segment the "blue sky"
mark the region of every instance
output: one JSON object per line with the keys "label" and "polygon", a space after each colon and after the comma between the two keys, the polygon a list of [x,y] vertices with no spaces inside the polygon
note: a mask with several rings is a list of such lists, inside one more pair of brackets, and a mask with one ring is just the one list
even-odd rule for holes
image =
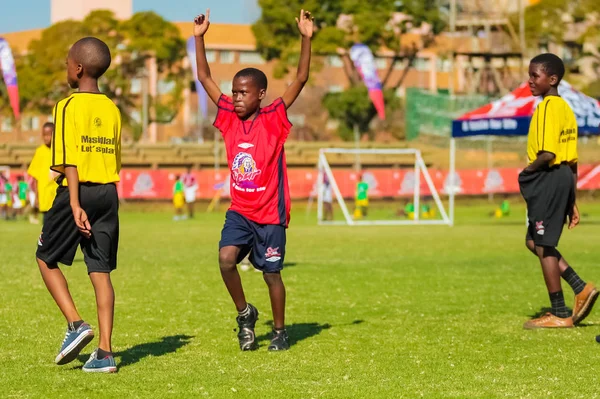
{"label": "blue sky", "polygon": [[[149,10],[153,10],[169,20],[174,21],[183,21],[190,20],[206,8],[211,8],[211,18],[212,22],[229,23],[251,23],[258,17],[259,13],[255,0],[133,0],[133,12]],[[0,29],[1,33],[48,27],[50,23],[50,0],[1,0]]]}

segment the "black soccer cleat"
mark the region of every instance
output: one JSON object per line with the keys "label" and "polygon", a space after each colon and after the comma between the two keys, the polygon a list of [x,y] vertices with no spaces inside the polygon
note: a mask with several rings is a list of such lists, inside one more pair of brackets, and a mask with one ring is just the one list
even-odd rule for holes
{"label": "black soccer cleat", "polygon": [[273,330],[273,336],[270,344],[268,348],[269,351],[283,351],[289,349],[289,338],[286,330],[285,329],[281,330]]}
{"label": "black soccer cleat", "polygon": [[236,319],[239,328],[238,337],[240,349],[243,351],[256,350],[258,346],[257,344],[254,330],[259,314],[258,310],[252,305],[248,303],[249,310],[249,314],[246,316],[238,316]]}

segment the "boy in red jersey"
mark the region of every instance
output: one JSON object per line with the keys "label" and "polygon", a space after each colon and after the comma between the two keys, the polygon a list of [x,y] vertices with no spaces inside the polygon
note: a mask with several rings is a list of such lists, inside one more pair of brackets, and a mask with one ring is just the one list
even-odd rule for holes
{"label": "boy in red jersey", "polygon": [[243,69],[236,74],[232,83],[232,98],[222,94],[217,84],[213,81],[206,57],[204,38],[210,24],[209,20],[210,10],[196,18],[194,30],[198,76],[209,97],[219,107],[214,126],[220,130],[224,138],[231,175],[231,206],[227,213],[219,247],[219,263],[222,277],[237,309],[238,337],[241,351],[257,349],[254,330],[259,311],[246,301],[237,265],[249,253],[251,263],[262,272],[269,290],[274,322],[273,336],[268,349],[272,351],[285,350],[289,348],[288,336],[285,327],[285,289],[280,273],[283,267],[286,241],[286,231],[290,218],[290,200],[284,146],[291,127],[286,110],[294,103],[309,77],[313,20],[310,13],[302,10],[296,21],[302,37],[301,51],[297,75],[282,96],[266,107],[261,108],[261,101],[266,97],[267,79],[264,73],[254,68]]}

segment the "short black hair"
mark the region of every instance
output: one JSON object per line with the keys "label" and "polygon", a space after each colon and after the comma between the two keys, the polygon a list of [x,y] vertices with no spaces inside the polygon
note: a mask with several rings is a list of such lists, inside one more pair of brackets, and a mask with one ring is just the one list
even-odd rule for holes
{"label": "short black hair", "polygon": [[108,69],[111,63],[111,55],[108,46],[101,40],[95,37],[86,37],[77,41],[71,48],[70,54],[76,62],[81,64],[85,73],[90,77],[96,79],[100,78]]}
{"label": "short black hair", "polygon": [[530,62],[530,64],[536,64],[541,65],[546,74],[550,76],[552,75],[556,75],[558,79],[557,84],[563,79],[565,72],[565,67],[563,62],[561,58],[554,54],[550,53],[543,53],[533,58]]}
{"label": "short black hair", "polygon": [[266,75],[261,70],[254,68],[245,68],[236,73],[233,79],[243,78],[241,77],[251,78],[258,88],[266,90],[268,84]]}
{"label": "short black hair", "polygon": [[53,129],[55,128],[55,124],[52,122],[47,122],[43,125],[42,129],[50,128]]}

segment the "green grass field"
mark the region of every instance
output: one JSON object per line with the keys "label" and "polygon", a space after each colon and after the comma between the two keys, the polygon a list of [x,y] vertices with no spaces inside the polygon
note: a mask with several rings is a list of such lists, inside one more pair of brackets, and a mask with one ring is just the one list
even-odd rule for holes
{"label": "green grass field", "polygon": [[[288,290],[287,323],[293,347],[286,353],[267,353],[270,313],[267,290],[259,272],[242,272],[247,296],[262,312],[257,328],[261,347],[257,352],[240,353],[235,333],[235,310],[221,280],[217,264],[217,248],[223,213],[201,214],[193,221],[173,223],[169,212],[127,204],[122,209],[119,266],[112,276],[117,295],[114,345],[120,371],[115,375],[87,375],[80,368],[94,346],[88,346],[76,362],[60,367],[52,363],[64,336],[65,323],[43,284],[33,257],[40,228],[26,223],[0,221],[0,397],[13,398],[177,397],[246,398],[379,398],[452,397],[461,398],[520,397],[595,398],[600,396],[600,346],[594,339],[600,332],[600,309],[593,312],[580,328],[558,331],[524,331],[521,324],[549,304],[538,261],[525,250],[523,208],[516,205],[510,218],[497,221],[486,217],[492,206],[475,203],[458,207],[457,226],[377,227],[316,226],[315,217],[306,218],[304,210],[298,207],[288,233],[287,266],[283,274]],[[560,249],[583,278],[600,282],[600,205],[584,202],[580,211],[588,214],[579,228],[564,234]],[[97,327],[93,292],[80,254],[71,268],[64,268],[80,312],[93,326]],[[572,290],[564,284],[567,305],[572,305]]]}

